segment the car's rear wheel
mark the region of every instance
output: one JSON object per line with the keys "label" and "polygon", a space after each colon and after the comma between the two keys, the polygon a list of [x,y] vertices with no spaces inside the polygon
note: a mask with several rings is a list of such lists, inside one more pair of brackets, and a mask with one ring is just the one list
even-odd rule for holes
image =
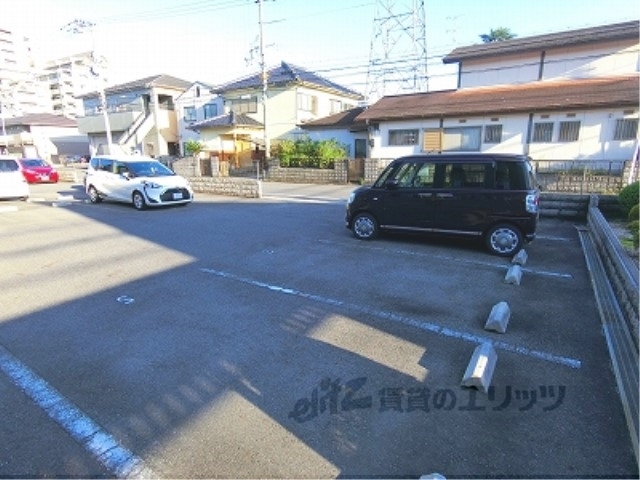
{"label": "car's rear wheel", "polygon": [[499,224],[490,228],[485,235],[485,243],[490,252],[499,256],[510,256],[515,254],[522,248],[523,242],[523,237],[519,229],[512,225],[508,224]]}
{"label": "car's rear wheel", "polygon": [[102,201],[102,199],[99,193],[95,187],[94,186],[90,186],[87,192],[91,203],[98,203]]}
{"label": "car's rear wheel", "polygon": [[144,210],[146,207],[146,202],[144,197],[141,192],[137,191],[135,191],[132,195],[132,203],[135,209],[138,210]]}
{"label": "car's rear wheel", "polygon": [[354,219],[352,223],[352,230],[355,237],[362,240],[368,240],[376,238],[379,232],[378,224],[374,216],[368,213],[359,213]]}

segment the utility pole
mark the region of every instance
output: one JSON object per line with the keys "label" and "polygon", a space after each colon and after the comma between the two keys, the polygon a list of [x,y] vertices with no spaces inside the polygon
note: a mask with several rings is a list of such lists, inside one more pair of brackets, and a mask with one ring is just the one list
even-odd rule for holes
{"label": "utility pole", "polygon": [[[268,133],[267,118],[267,105],[268,83],[268,77],[266,69],[264,47],[263,18],[262,5],[264,0],[256,0],[259,10],[259,39],[260,61],[262,85],[262,98],[263,120],[263,134],[265,153],[265,165],[270,156],[270,141]],[[257,177],[260,178],[260,159],[258,159],[257,170]]]}
{"label": "utility pole", "polygon": [[113,141],[109,118],[107,108],[106,95],[104,85],[106,80],[104,75],[105,67],[105,62],[104,57],[99,57],[96,52],[94,32],[95,23],[87,20],[80,19],[76,19],[61,27],[61,30],[73,34],[82,34],[88,31],[91,33],[92,47],[92,60],[93,64],[91,68],[91,73],[98,78],[98,89],[100,97],[100,103],[104,121],[107,144],[107,153],[111,154]]}

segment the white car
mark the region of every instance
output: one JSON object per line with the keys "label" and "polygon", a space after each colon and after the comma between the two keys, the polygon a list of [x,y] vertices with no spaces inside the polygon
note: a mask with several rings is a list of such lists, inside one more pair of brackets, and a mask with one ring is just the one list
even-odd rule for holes
{"label": "white car", "polygon": [[85,189],[91,203],[98,203],[105,199],[119,202],[130,203],[138,210],[142,210],[148,207],[155,207],[171,205],[185,205],[193,201],[193,190],[186,179],[176,174],[172,170],[153,158],[140,156],[119,157],[109,156],[96,156],[90,160],[85,179]]}
{"label": "white car", "polygon": [[9,199],[18,198],[24,200],[28,199],[30,194],[29,186],[21,170],[21,167],[17,159],[9,156],[0,156],[0,198]]}

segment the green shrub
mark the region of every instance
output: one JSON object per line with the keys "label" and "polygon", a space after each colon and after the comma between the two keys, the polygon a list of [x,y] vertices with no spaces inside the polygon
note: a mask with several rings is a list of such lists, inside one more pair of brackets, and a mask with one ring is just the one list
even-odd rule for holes
{"label": "green shrub", "polygon": [[620,204],[623,209],[625,215],[629,216],[628,215],[632,207],[638,204],[640,199],[640,182],[635,182],[624,187],[619,193],[618,197]]}
{"label": "green shrub", "polygon": [[185,153],[188,155],[195,156],[204,150],[204,146],[201,142],[194,140],[191,139],[186,142],[184,146],[185,150]]}
{"label": "green shrub", "polygon": [[634,220],[629,223],[627,227],[630,232],[632,236],[633,244],[634,248],[638,249],[640,245],[640,221],[638,220]]}
{"label": "green shrub", "polygon": [[635,220],[640,220],[640,205],[636,203],[630,210],[628,216],[628,220],[629,222],[633,222]]}
{"label": "green shrub", "polygon": [[347,157],[348,147],[334,139],[319,141],[313,141],[308,136],[294,140],[282,140],[274,148],[276,156],[278,157],[280,166],[286,168],[292,168],[296,167],[305,168],[333,169],[335,165],[335,160],[342,159]]}

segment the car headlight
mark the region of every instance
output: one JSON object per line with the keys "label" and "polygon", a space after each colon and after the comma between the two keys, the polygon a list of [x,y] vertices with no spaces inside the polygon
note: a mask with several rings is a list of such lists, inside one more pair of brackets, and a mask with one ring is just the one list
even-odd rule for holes
{"label": "car headlight", "polygon": [[347,200],[347,204],[352,204],[355,199],[355,194],[353,191],[349,196]]}
{"label": "car headlight", "polygon": [[145,182],[145,184],[144,184],[146,188],[157,189],[162,188],[159,184],[152,182]]}

